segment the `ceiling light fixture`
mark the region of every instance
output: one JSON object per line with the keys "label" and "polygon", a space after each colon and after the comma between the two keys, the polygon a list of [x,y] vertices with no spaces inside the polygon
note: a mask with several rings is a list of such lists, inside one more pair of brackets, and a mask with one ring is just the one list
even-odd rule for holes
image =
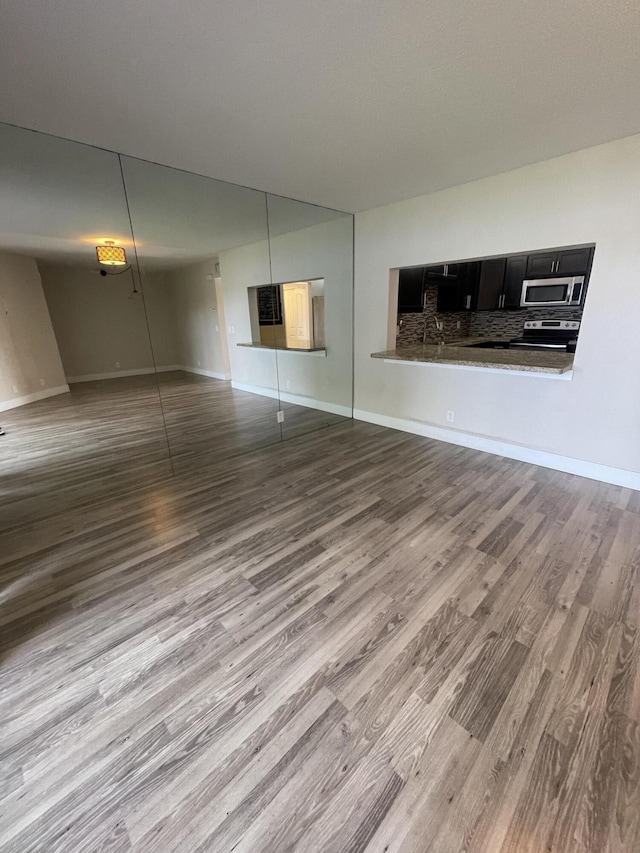
{"label": "ceiling light fixture", "polygon": [[114,241],[105,241],[105,245],[96,246],[96,250],[98,262],[103,265],[112,267],[117,266],[123,266],[127,264],[125,248],[115,245]]}

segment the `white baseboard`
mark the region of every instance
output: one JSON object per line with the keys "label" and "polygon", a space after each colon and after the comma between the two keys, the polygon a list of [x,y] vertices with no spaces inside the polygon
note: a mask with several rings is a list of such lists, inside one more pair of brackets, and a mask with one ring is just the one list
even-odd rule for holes
{"label": "white baseboard", "polygon": [[105,380],[110,379],[142,375],[149,375],[155,372],[161,373],[179,371],[183,371],[218,379],[227,380],[231,379],[230,375],[189,366],[181,365],[163,365],[156,368],[143,368],[124,370],[120,370],[112,372],[66,377],[68,383],[74,383]]}
{"label": "white baseboard", "polygon": [[160,373],[169,372],[179,371],[185,369],[180,365],[163,365],[156,367],[156,372]]}
{"label": "white baseboard", "polygon": [[415,420],[398,418],[358,409],[354,409],[353,417],[359,420],[390,428],[505,457],[611,484],[640,491],[640,473],[581,460],[481,436],[436,426]]}
{"label": "white baseboard", "polygon": [[350,407],[319,400],[305,396],[293,394],[259,386],[248,385],[241,382],[231,381],[232,388],[263,396],[277,399],[290,404],[306,407],[350,418],[352,417],[352,411]]}
{"label": "white baseboard", "polygon": [[155,372],[154,368],[137,368],[139,369],[119,370],[112,372],[94,374],[90,374],[78,376],[66,376],[67,383],[72,384],[83,382],[95,381],[134,376],[152,374]]}
{"label": "white baseboard", "polygon": [[20,397],[15,398],[11,400],[0,402],[0,411],[6,411],[44,399],[61,394],[70,392],[67,384],[61,386],[57,386]]}
{"label": "white baseboard", "polygon": [[273,389],[260,386],[255,386],[231,380],[231,387],[237,390],[240,390],[266,397],[278,399],[279,395],[277,389]]}
{"label": "white baseboard", "polygon": [[312,408],[352,419],[352,410],[350,406],[345,406],[324,401],[304,396],[280,391],[280,399],[287,403]]}
{"label": "white baseboard", "polygon": [[181,365],[181,366],[169,368],[162,368],[162,370],[179,370],[211,378],[214,378],[227,381],[231,379],[231,375],[224,373],[202,369],[197,367],[187,366]]}

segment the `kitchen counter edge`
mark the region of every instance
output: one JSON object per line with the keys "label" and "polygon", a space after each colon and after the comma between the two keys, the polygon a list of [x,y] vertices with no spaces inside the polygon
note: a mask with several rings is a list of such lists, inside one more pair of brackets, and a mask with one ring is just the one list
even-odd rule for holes
{"label": "kitchen counter edge", "polygon": [[444,364],[463,367],[475,367],[549,374],[565,374],[573,369],[573,353],[551,353],[543,351],[487,350],[476,350],[470,352],[468,346],[458,346],[451,344],[416,344],[371,354],[371,357],[390,361],[413,362],[432,364]]}

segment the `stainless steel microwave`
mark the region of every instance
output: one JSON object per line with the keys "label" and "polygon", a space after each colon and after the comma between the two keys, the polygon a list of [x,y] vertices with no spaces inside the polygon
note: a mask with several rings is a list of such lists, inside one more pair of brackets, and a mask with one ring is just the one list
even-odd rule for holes
{"label": "stainless steel microwave", "polygon": [[522,287],[520,305],[524,307],[574,307],[583,305],[585,293],[585,276],[575,276],[571,277],[564,277],[524,280]]}

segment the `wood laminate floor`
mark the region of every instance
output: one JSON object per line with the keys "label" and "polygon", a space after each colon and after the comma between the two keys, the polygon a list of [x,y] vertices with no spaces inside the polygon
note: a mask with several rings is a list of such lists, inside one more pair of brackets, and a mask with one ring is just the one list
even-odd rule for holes
{"label": "wood laminate floor", "polygon": [[433,851],[437,853],[636,853],[640,848],[640,504],[639,493],[365,424],[351,422],[166,478],[107,497],[98,492],[55,512],[55,488],[40,518],[6,525],[0,543],[0,750],[0,848],[8,853],[271,851]]}
{"label": "wood laminate floor", "polygon": [[[219,461],[346,421],[344,417],[278,401],[271,398],[232,389],[230,383],[181,371],[147,375],[73,384],[70,392],[0,414],[0,422],[7,432],[0,442],[0,530],[41,518],[43,514],[56,513],[95,498],[99,494],[115,495],[130,487],[162,479],[173,473],[197,471]],[[276,414],[279,407],[285,412],[285,423],[278,424]]]}

